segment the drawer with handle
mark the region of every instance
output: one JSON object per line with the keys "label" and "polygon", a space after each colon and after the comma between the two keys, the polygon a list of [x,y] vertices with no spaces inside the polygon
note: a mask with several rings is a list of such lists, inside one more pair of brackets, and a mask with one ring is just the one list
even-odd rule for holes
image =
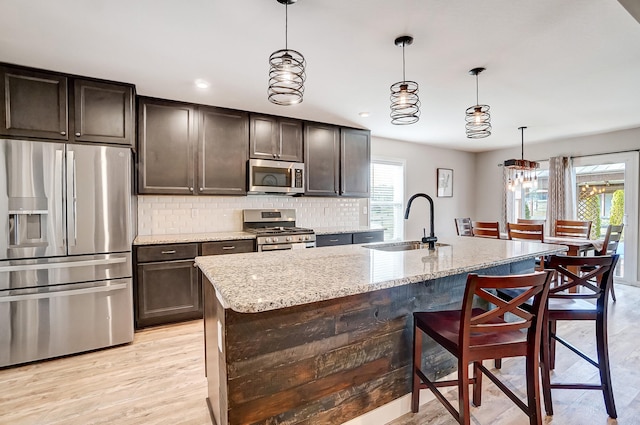
{"label": "drawer with handle", "polygon": [[384,240],[384,230],[374,231],[358,233],[353,233],[353,244],[380,242]]}
{"label": "drawer with handle", "polygon": [[319,247],[329,246],[346,245],[352,243],[352,233],[342,233],[340,234],[332,234],[316,235],[316,246]]}
{"label": "drawer with handle", "polygon": [[198,243],[189,243],[187,244],[171,244],[163,245],[141,246],[137,247],[137,263],[164,261],[183,260],[191,260],[198,256]]}
{"label": "drawer with handle", "polygon": [[238,253],[255,252],[255,240],[232,240],[230,241],[219,241],[202,243],[202,256],[211,255],[218,255]]}

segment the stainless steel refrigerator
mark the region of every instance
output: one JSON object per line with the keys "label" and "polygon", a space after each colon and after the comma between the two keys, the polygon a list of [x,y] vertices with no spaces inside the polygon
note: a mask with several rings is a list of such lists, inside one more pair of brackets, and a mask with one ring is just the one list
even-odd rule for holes
{"label": "stainless steel refrigerator", "polygon": [[131,245],[133,237],[132,218],[132,178],[131,151],[127,148],[13,140],[0,140],[0,218],[4,225],[4,237],[0,238],[0,367],[71,354],[133,341],[133,323]]}

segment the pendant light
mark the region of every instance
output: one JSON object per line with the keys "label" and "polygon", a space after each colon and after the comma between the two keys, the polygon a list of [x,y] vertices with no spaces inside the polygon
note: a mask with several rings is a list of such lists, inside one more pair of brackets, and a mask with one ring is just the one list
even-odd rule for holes
{"label": "pendant light", "polygon": [[407,81],[405,77],[405,45],[411,45],[413,41],[413,37],[404,35],[395,39],[395,46],[402,46],[403,62],[403,80],[390,86],[391,94],[390,98],[391,102],[391,123],[397,125],[402,125],[413,124],[419,120],[420,110],[419,111],[420,103],[418,95],[418,84],[413,81]]}
{"label": "pendant light", "polygon": [[521,131],[521,159],[511,159],[504,161],[504,165],[508,170],[509,174],[507,184],[508,190],[515,191],[520,185],[525,188],[537,188],[538,184],[536,171],[539,167],[539,162],[533,161],[525,160],[523,155],[524,137],[524,131],[527,127],[522,126],[517,129]]}
{"label": "pendant light", "polygon": [[270,69],[269,74],[268,100],[273,103],[279,105],[292,105],[300,103],[303,101],[306,62],[302,54],[294,50],[288,49],[288,5],[293,4],[298,0],[277,0],[278,2],[285,5],[285,48],[272,53],[269,58]]}
{"label": "pendant light", "polygon": [[475,139],[488,137],[491,133],[491,127],[489,109],[491,108],[487,105],[480,105],[478,99],[478,74],[484,71],[486,68],[478,67],[469,71],[469,74],[476,76],[476,105],[467,108],[465,116],[466,122],[466,132],[467,138]]}

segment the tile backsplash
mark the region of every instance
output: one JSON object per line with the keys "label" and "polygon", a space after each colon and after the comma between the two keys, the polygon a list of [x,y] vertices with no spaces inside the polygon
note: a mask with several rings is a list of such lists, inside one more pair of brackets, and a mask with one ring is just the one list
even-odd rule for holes
{"label": "tile backsplash", "polygon": [[270,196],[223,197],[219,196],[139,196],[138,197],[138,235],[152,235],[185,233],[242,231],[242,210],[257,208],[291,208],[297,211],[297,226],[314,228],[339,226],[356,227],[362,223],[360,212],[367,207],[367,199]]}

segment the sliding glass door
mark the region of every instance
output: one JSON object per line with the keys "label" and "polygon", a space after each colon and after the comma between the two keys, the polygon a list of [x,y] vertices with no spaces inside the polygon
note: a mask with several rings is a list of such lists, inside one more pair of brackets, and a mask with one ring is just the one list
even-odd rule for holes
{"label": "sliding glass door", "polygon": [[621,257],[616,272],[616,280],[629,283],[637,283],[638,233],[638,152],[620,153],[573,158],[573,171],[575,175],[576,183],[575,193],[577,209],[576,213],[578,220],[592,220],[591,239],[604,238],[608,224],[625,224],[623,238],[617,250]]}

